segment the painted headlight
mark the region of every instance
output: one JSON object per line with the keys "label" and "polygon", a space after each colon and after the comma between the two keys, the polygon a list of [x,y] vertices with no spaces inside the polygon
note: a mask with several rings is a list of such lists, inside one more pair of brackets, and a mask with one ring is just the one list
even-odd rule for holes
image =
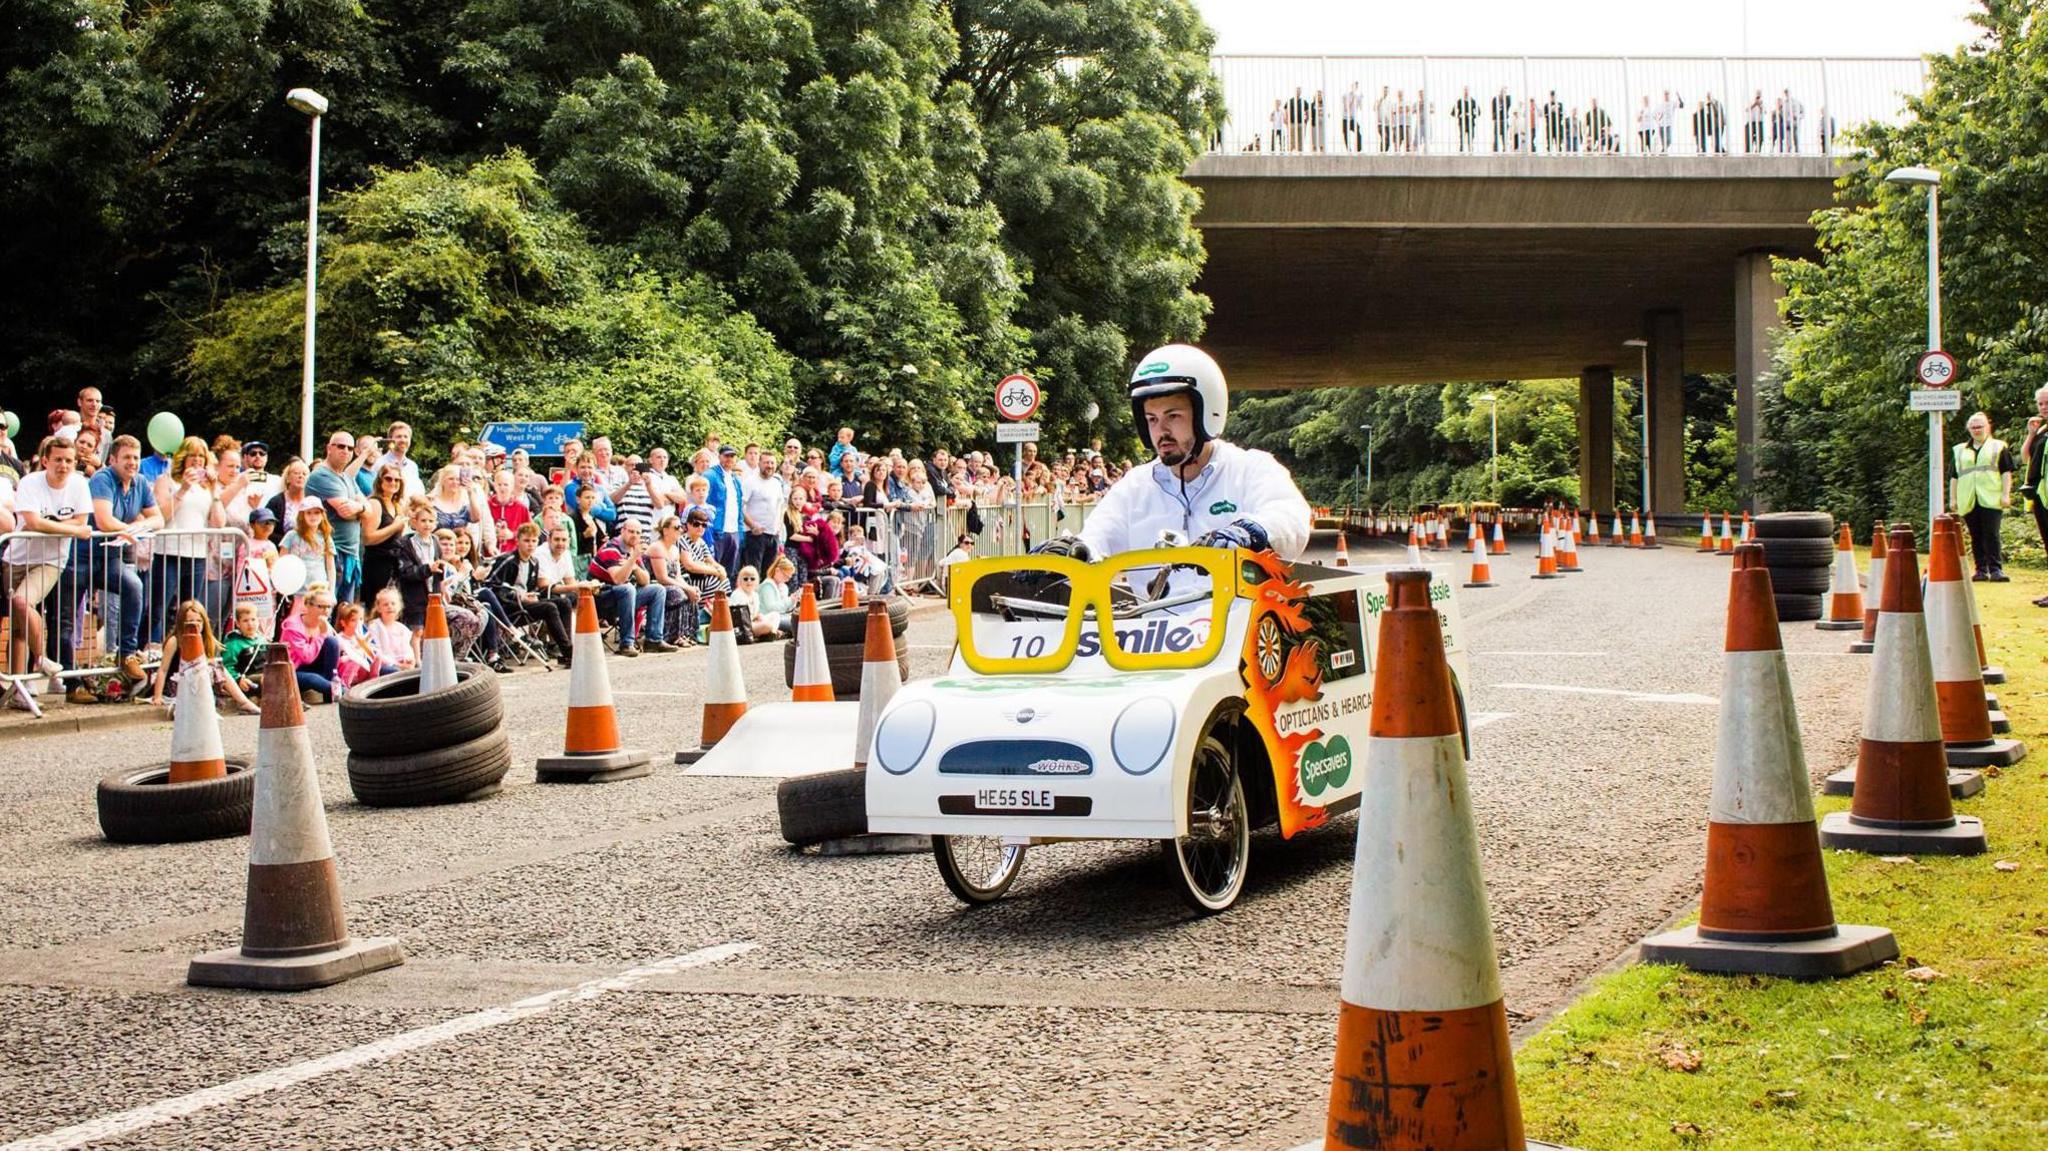
{"label": "painted headlight", "polygon": [[1142,776],[1157,767],[1170,748],[1176,725],[1176,715],[1173,706],[1165,699],[1154,697],[1139,700],[1127,706],[1115,721],[1111,736],[1112,752],[1119,766],[1129,773]]}
{"label": "painted headlight", "polygon": [[932,737],[936,721],[936,710],[929,701],[917,700],[891,709],[880,722],[873,738],[873,757],[888,773],[900,775],[909,772],[923,757]]}

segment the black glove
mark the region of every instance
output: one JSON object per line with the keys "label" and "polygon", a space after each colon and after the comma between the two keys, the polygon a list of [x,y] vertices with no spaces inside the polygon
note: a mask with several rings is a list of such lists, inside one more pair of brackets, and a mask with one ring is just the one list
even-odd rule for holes
{"label": "black glove", "polygon": [[1196,540],[1194,546],[1234,548],[1242,548],[1254,551],[1270,550],[1270,541],[1264,527],[1248,519],[1238,519],[1224,526],[1210,530]]}
{"label": "black glove", "polygon": [[1080,537],[1069,534],[1062,534],[1039,545],[1031,550],[1030,555],[1065,556],[1085,562],[1093,562],[1094,558],[1091,550]]}

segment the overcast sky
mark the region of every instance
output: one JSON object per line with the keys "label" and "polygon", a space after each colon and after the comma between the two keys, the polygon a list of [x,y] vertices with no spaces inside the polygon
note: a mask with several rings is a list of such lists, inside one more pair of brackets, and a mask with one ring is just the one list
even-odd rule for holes
{"label": "overcast sky", "polygon": [[1227,54],[1424,55],[1497,54],[1560,55],[1736,55],[1747,54],[1805,56],[1911,56],[1949,49],[1972,38],[1974,30],[1963,17],[1978,6],[1968,0],[1194,0],[1218,38],[1217,51]]}

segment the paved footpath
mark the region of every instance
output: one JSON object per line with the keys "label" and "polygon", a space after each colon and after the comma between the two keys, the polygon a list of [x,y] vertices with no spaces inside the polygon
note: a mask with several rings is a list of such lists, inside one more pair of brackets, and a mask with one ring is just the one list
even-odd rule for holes
{"label": "paved footpath", "polygon": [[[1258,839],[1246,897],[1225,916],[1193,919],[1162,880],[1152,845],[1036,848],[1005,901],[971,913],[954,904],[927,857],[825,858],[790,853],[775,832],[774,780],[690,777],[663,765],[652,778],[598,787],[535,785],[531,761],[559,748],[565,673],[512,676],[504,685],[516,765],[502,794],[478,804],[396,811],[359,808],[349,797],[334,710],[313,709],[311,725],[353,932],[402,937],[407,965],[334,988],[288,997],[192,990],[181,983],[190,956],[239,940],[246,841],[120,848],[99,838],[91,791],[101,773],[165,756],[168,725],[54,734],[0,742],[0,1051],[0,1147],[308,1147],[1075,1148],[1287,1148],[1320,1131],[1331,1057],[1353,821],[1289,841]],[[1711,771],[1727,562],[1683,551],[1584,551],[1585,575],[1532,582],[1529,545],[1521,541],[1491,590],[1460,593],[1473,649],[1474,793],[1510,1011],[1524,1024],[1562,1005],[1572,989],[1696,895]],[[1812,771],[1824,774],[1852,755],[1864,668],[1843,637],[1792,624],[1785,631]],[[611,661],[628,741],[666,759],[696,739],[703,653]],[[937,673],[951,644],[943,613],[923,613],[908,633],[914,675]],[[779,648],[742,648],[753,698],[784,698]],[[254,720],[225,721],[230,754],[253,752]]]}

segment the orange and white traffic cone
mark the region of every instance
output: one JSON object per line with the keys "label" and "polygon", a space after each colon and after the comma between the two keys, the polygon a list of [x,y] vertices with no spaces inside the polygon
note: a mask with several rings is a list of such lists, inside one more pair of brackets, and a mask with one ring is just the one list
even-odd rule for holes
{"label": "orange and white traffic cone", "polygon": [[578,588],[569,682],[569,696],[563,755],[539,758],[535,772],[539,782],[606,782],[651,775],[649,753],[623,747],[601,638],[594,593],[590,587]]}
{"label": "orange and white traffic cone", "polygon": [[243,941],[240,947],[200,955],[189,963],[187,981],[192,985],[272,991],[295,991],[326,986],[404,962],[399,941],[389,938],[352,939],[347,930],[338,874],[324,813],[316,764],[287,647],[272,643],[266,657],[257,744]]}
{"label": "orange and white traffic cone", "polygon": [[195,621],[182,627],[179,639],[180,667],[175,695],[171,755],[166,783],[175,784],[221,778],[228,774],[213,689],[212,666],[205,653],[201,628]]}
{"label": "orange and white traffic cone", "polygon": [[868,763],[876,725],[882,712],[903,684],[886,602],[878,598],[870,601],[866,625],[861,688],[855,739],[855,768],[865,768]]}
{"label": "orange and white traffic cone", "polygon": [[1628,547],[1632,549],[1640,549],[1644,547],[1644,539],[1642,531],[1641,516],[1639,511],[1631,513],[1630,522],[1630,530]]}
{"label": "orange and white traffic cone", "polygon": [[1538,537],[1537,566],[1530,579],[1559,579],[1558,563],[1555,551],[1555,543],[1551,527],[1547,521],[1540,526]]}
{"label": "orange and white traffic cone", "polygon": [[1576,542],[1573,529],[1575,520],[1569,518],[1561,524],[1556,534],[1554,549],[1556,553],[1556,571],[1565,574],[1576,574],[1584,571],[1579,565]]}
{"label": "orange and white traffic cone", "polygon": [[1389,607],[1382,613],[1359,820],[1325,1147],[1404,1151],[1524,1148],[1525,1140],[1508,1028],[1451,685],[1427,572],[1397,570],[1387,573]]}
{"label": "orange and white traffic cone", "polygon": [[1732,531],[1731,518],[1725,511],[1721,518],[1721,530],[1719,540],[1719,554],[1732,556],[1734,541]]}
{"label": "orange and white traffic cone", "polygon": [[421,642],[418,694],[423,695],[455,686],[458,678],[452,642],[448,627],[443,596],[437,586],[427,594]]}
{"label": "orange and white traffic cone", "polygon": [[2008,767],[2025,758],[2026,746],[2016,739],[1998,738],[1992,728],[1968,601],[1968,587],[1960,556],[1960,532],[1953,516],[1938,517],[1931,543],[1925,606],[1926,623],[1942,730],[1949,764],[1955,767]]}
{"label": "orange and white traffic cone", "polygon": [[1874,651],[1877,618],[1878,614],[1877,604],[1884,581],[1887,529],[1883,521],[1877,521],[1873,528],[1869,553],[1867,588],[1864,603],[1862,637],[1849,646],[1852,653],[1866,654]]}
{"label": "orange and white traffic cone", "polygon": [[1816,625],[1817,630],[1830,631],[1862,630],[1864,625],[1864,599],[1859,585],[1855,562],[1851,528],[1844,524],[1838,527],[1836,553],[1832,573],[1828,613]]}
{"label": "orange and white traffic cone", "polygon": [[811,584],[805,583],[800,597],[793,676],[792,700],[796,702],[831,702],[835,700],[828,658],[814,592]]}
{"label": "orange and white traffic cone", "polygon": [[1612,515],[1612,529],[1608,538],[1608,546],[1614,548],[1621,548],[1627,546],[1622,517],[1617,509]]}
{"label": "orange and white traffic cone", "polygon": [[1475,536],[1471,541],[1471,557],[1470,578],[1463,586],[1467,588],[1487,588],[1497,586],[1492,580],[1489,561],[1480,539]]}
{"label": "orange and white traffic cone", "polygon": [[1468,522],[1468,539],[1467,543],[1468,551],[1473,545],[1484,546],[1484,531],[1479,521],[1475,518],[1470,518]]}
{"label": "orange and white traffic cone", "polygon": [[[2005,683],[2005,674],[2002,669],[1989,663],[1974,588],[1974,581],[1964,580],[1964,589],[1969,608],[1977,655],[1984,682],[1988,684]],[[1964,553],[1966,547],[1959,518],[1950,517],[1949,530],[1954,537],[1956,550],[1959,557]]]}
{"label": "orange and white traffic cone", "polygon": [[1491,554],[1504,556],[1509,554],[1504,529],[1504,520],[1497,518],[1493,523],[1491,544],[1490,545]]}
{"label": "orange and white traffic cone", "polygon": [[1751,513],[1745,509],[1742,514],[1739,542],[1746,543],[1755,541],[1754,525]]}
{"label": "orange and white traffic cone", "polygon": [[1648,550],[1661,550],[1662,545],[1658,542],[1654,512],[1645,514],[1645,524],[1643,549]]}
{"label": "orange and white traffic cone", "polygon": [[1601,545],[1600,525],[1600,514],[1596,511],[1588,514],[1587,521],[1588,529],[1584,537],[1584,542],[1590,547],[1596,547]]}
{"label": "orange and white traffic cone", "polygon": [[1333,566],[1339,568],[1345,568],[1350,566],[1347,541],[1344,533],[1340,531],[1337,537]]}
{"label": "orange and white traffic cone", "polygon": [[748,702],[732,619],[727,597],[722,593],[714,596],[711,605],[707,649],[706,691],[701,720],[699,747],[676,752],[675,763],[683,765],[694,764],[712,749],[747,711]]}
{"label": "orange and white traffic cone", "polygon": [[1980,854],[1987,849],[1981,820],[1954,815],[1934,673],[1920,591],[1917,556],[1911,527],[1896,527],[1891,532],[1880,599],[1874,660],[1867,683],[1852,808],[1823,818],[1820,837],[1823,847],[1886,854]]}
{"label": "orange and white traffic cone", "polygon": [[855,610],[859,608],[860,600],[858,589],[853,579],[842,579],[841,587],[840,607],[845,610]]}
{"label": "orange and white traffic cone", "polygon": [[1797,715],[1768,571],[1760,544],[1739,547],[1735,556],[1726,624],[1715,771],[1709,814],[1704,892],[1698,925],[1645,939],[1640,952],[1642,962],[1672,963],[1711,972],[1811,978],[1845,976],[1899,956],[1893,933],[1881,927],[1836,925],[1822,860]]}
{"label": "orange and white traffic cone", "polygon": [[1703,554],[1710,554],[1716,551],[1715,539],[1711,513],[1703,513],[1699,542],[1697,552]]}

